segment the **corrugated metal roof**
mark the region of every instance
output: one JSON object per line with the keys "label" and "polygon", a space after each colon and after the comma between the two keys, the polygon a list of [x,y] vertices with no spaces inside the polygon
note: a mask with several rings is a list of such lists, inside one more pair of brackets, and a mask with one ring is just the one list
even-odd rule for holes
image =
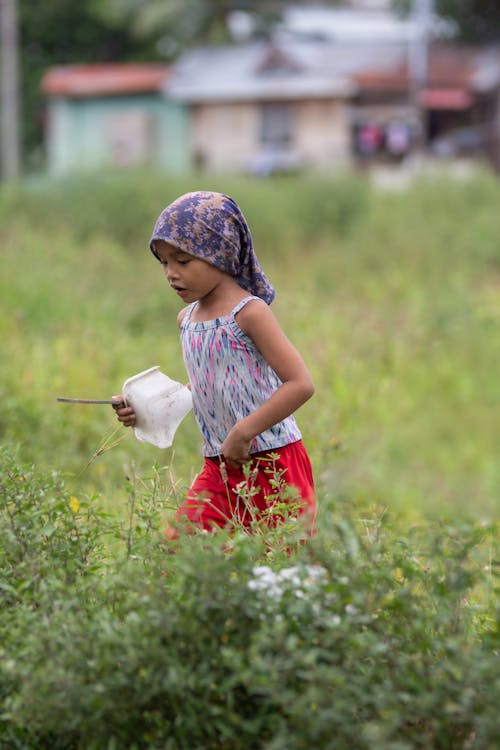
{"label": "corrugated metal roof", "polygon": [[[500,49],[471,48],[450,44],[436,43],[429,46],[427,65],[427,89],[465,91],[476,92],[493,90],[500,85]],[[404,89],[409,86],[411,73],[408,56],[403,56],[399,64],[385,70],[375,66],[361,67],[353,78],[361,89],[386,90]]]}
{"label": "corrugated metal roof", "polygon": [[130,94],[160,91],[168,77],[170,68],[164,65],[143,63],[117,64],[97,64],[59,66],[51,68],[47,71],[42,80],[41,87],[43,93],[55,97],[95,97],[111,95]]}
{"label": "corrugated metal roof", "polygon": [[181,56],[164,88],[165,93],[171,97],[190,102],[231,101],[349,96],[357,91],[357,85],[353,75],[358,71],[368,67],[390,74],[406,54],[405,45],[400,43],[334,43],[322,40],[290,40],[279,42],[252,42],[244,45],[194,49]]}
{"label": "corrugated metal roof", "polygon": [[[42,91],[49,96],[82,98],[162,91],[169,97],[187,102],[278,100],[350,96],[360,90],[405,90],[409,84],[408,45],[400,42],[338,42],[314,39],[290,39],[272,42],[260,41],[236,45],[196,48],[185,53],[173,67],[147,63],[75,65],[49,68],[42,81]],[[500,49],[486,50],[471,49],[449,44],[434,44],[429,47],[428,70],[428,88],[487,91],[500,86]]]}

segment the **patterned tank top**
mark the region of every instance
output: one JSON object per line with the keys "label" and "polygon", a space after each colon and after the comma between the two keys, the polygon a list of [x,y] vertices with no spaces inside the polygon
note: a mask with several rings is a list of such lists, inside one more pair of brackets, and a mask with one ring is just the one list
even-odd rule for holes
{"label": "patterned tank top", "polygon": [[[194,414],[203,437],[203,455],[208,456],[221,455],[221,446],[227,435],[236,422],[253,412],[279,388],[282,382],[261,354],[250,337],[243,332],[234,317],[251,300],[260,298],[249,296],[242,300],[227,316],[200,322],[191,322],[191,315],[197,303],[192,303],[187,309],[180,327],[181,342],[184,360],[191,384]],[[289,416],[257,436],[252,442],[251,453],[279,448],[301,439],[301,433],[293,416]]]}

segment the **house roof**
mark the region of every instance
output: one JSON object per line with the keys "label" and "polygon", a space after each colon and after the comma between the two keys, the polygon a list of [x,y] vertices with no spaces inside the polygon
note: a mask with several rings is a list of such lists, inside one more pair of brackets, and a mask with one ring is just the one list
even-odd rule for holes
{"label": "house roof", "polygon": [[[415,73],[412,69],[412,47],[405,41],[337,41],[330,39],[281,37],[270,41],[249,42],[235,45],[195,48],[181,56],[162,88],[166,96],[188,103],[230,102],[350,97],[358,93],[392,92],[398,95],[409,95]],[[434,42],[429,45],[427,57],[427,82],[420,92],[422,104],[431,109],[464,109],[472,105],[475,95],[500,88],[500,49],[470,48],[447,42]]]}
{"label": "house roof", "polygon": [[358,87],[353,75],[362,68],[378,69],[386,76],[405,55],[405,45],[400,43],[333,43],[327,40],[291,39],[271,42],[262,41],[221,47],[204,47],[190,50],[179,59],[163,88],[167,96],[191,103],[203,103],[218,101],[281,100],[297,98],[308,99],[327,97],[346,97],[355,93]]}
{"label": "house roof", "polygon": [[[471,94],[495,89],[500,86],[500,49],[472,48],[450,44],[436,43],[429,46],[427,61],[427,79],[425,88],[428,93],[425,98],[431,107],[431,102],[442,101],[442,107],[448,99],[451,109],[455,106],[466,106],[465,101],[471,102]],[[410,63],[410,55],[400,58],[399,64],[391,68],[362,67],[354,75],[355,83],[363,90],[384,90],[405,89],[409,87],[412,75]]]}
{"label": "house roof", "polygon": [[169,74],[170,68],[164,65],[144,63],[103,64],[99,63],[51,67],[44,75],[41,84],[42,92],[49,96],[79,98],[126,94],[133,94],[160,91]]}

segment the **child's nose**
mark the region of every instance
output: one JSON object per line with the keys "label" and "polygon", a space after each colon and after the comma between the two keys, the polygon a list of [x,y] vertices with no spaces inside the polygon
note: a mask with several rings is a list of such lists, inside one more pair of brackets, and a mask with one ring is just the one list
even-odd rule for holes
{"label": "child's nose", "polygon": [[164,266],[164,272],[167,279],[168,280],[175,278],[177,274],[175,270],[171,264]]}

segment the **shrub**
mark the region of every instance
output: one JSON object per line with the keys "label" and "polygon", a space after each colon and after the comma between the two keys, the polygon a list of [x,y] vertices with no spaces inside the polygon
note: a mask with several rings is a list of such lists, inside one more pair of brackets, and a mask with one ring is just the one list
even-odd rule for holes
{"label": "shrub", "polygon": [[4,448],[0,452],[0,534],[3,542],[0,548],[0,601],[3,607],[26,599],[36,602],[42,588],[52,579],[62,582],[66,586],[72,586],[78,576],[92,573],[104,564],[104,535],[107,516],[99,508],[95,498],[80,500],[69,493],[65,486],[63,477],[55,472],[40,477],[33,467],[19,466],[12,453]]}
{"label": "shrub", "polygon": [[[193,534],[177,541],[174,555],[161,542],[160,531],[145,523],[159,504],[158,492],[150,489],[140,500],[145,516],[134,516],[131,534],[115,531],[122,542],[106,565],[86,565],[76,552],[78,575],[63,576],[48,562],[72,561],[72,544],[47,546],[43,533],[32,533],[31,560],[37,544],[44,574],[34,597],[17,598],[0,618],[3,630],[0,687],[2,721],[0,747],[78,749],[131,748],[185,750],[288,750],[442,748],[489,750],[499,744],[497,709],[500,691],[497,663],[500,640],[493,602],[494,585],[495,529],[473,525],[417,529],[403,538],[376,519],[370,526],[340,509],[328,528],[292,553],[277,544],[267,536]],[[54,493],[53,479],[29,475],[40,518],[48,516]],[[9,482],[25,484],[11,468]],[[23,567],[18,575],[17,590],[22,589]],[[33,570],[28,570],[28,590],[32,588]],[[65,528],[58,516],[56,535]],[[27,516],[20,504],[20,518]]]}

